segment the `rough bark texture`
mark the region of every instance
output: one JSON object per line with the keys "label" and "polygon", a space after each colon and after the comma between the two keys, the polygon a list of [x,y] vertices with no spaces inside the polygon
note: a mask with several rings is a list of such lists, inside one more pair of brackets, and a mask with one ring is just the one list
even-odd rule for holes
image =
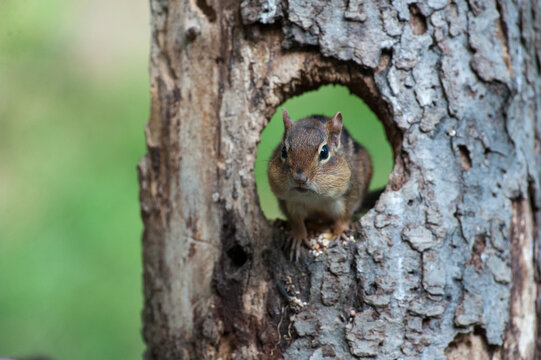
{"label": "rough bark texture", "polygon": [[[140,161],[141,205],[144,224],[144,338],[147,344],[146,359],[229,359],[418,358],[483,359],[487,358],[528,359],[541,356],[539,337],[541,301],[537,280],[539,274],[541,203],[541,4],[537,1],[482,1],[442,0],[410,1],[202,0],[151,0],[152,18],[151,89],[152,109],[147,131],[148,154]],[[356,225],[355,242],[337,245],[316,259],[306,253],[299,264],[289,263],[279,247],[285,233],[280,223],[269,224],[260,210],[253,173],[257,142],[262,130],[279,105],[289,97],[328,83],[343,84],[367,102],[384,124],[396,158],[387,188],[375,206]]]}

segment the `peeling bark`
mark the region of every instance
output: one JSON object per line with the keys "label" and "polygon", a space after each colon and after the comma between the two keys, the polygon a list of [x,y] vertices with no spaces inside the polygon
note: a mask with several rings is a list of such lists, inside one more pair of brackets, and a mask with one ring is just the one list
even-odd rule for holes
{"label": "peeling bark", "polygon": [[[540,277],[541,161],[541,8],[538,2],[469,1],[453,0],[398,1],[212,0],[151,0],[152,20],[151,75],[151,115],[146,131],[148,153],[139,164],[141,211],[145,227],[143,238],[144,286],[143,336],[147,345],[145,359],[225,359],[420,358],[475,358],[531,359],[541,356],[539,337],[541,313]],[[289,263],[280,249],[288,224],[266,221],[259,206],[253,172],[259,135],[278,106],[290,97],[329,83],[345,85],[372,108],[384,125],[396,159],[387,188],[374,207],[354,225],[354,242],[336,245],[317,259],[306,253],[300,263]]]}

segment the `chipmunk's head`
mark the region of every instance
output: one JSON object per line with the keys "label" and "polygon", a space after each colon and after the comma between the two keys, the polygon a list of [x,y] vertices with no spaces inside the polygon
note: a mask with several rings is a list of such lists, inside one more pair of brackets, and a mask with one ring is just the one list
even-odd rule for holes
{"label": "chipmunk's head", "polygon": [[338,112],[332,118],[316,115],[302,119],[294,123],[285,109],[283,109],[284,135],[281,143],[274,152],[269,165],[269,178],[272,189],[276,196],[283,199],[308,198],[313,196],[334,197],[342,195],[347,189],[351,173],[346,161],[340,152],[342,127],[342,115]]}

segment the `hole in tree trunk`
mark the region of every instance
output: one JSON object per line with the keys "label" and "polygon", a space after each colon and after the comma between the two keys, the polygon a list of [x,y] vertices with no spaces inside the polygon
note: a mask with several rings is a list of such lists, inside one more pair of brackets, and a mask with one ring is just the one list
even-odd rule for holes
{"label": "hole in tree trunk", "polygon": [[410,16],[410,25],[413,33],[417,35],[421,35],[427,32],[427,24],[426,17],[422,14],[420,10],[416,4],[409,4]]}
{"label": "hole in tree trunk", "polygon": [[466,171],[471,169],[472,165],[472,162],[469,150],[468,149],[465,145],[458,145],[458,148],[461,160],[461,165],[462,169]]}
{"label": "hole in tree trunk", "polygon": [[488,344],[485,331],[478,326],[474,328],[473,332],[467,333],[458,333],[455,337],[449,344],[445,351],[447,358],[451,360],[466,359],[474,354],[478,357],[473,358],[487,359],[491,358],[495,351],[496,347]]}
{"label": "hole in tree trunk", "polygon": [[384,127],[377,117],[359,97],[350,93],[347,87],[327,85],[315,91],[311,91],[289,99],[279,107],[262,133],[257,155],[255,169],[256,183],[261,207],[267,219],[284,218],[278,207],[278,203],[270,188],[267,175],[267,169],[270,157],[273,151],[280,142],[283,136],[282,107],[287,109],[292,119],[296,120],[316,114],[331,117],[338,111],[342,113],[344,126],[353,138],[367,149],[370,154],[374,171],[369,189],[371,196],[367,196],[367,201],[373,206],[380,194],[373,191],[385,187],[388,181],[389,174],[393,166],[393,152],[387,139]]}
{"label": "hole in tree trunk", "polygon": [[477,271],[478,271],[482,268],[483,264],[482,256],[486,246],[486,239],[484,233],[476,235],[472,250],[472,255],[467,264],[474,266]]}
{"label": "hole in tree trunk", "polygon": [[235,266],[240,267],[245,264],[248,259],[248,256],[242,247],[238,244],[236,244],[229,249],[227,250],[227,254]]}
{"label": "hole in tree trunk", "polygon": [[216,12],[212,6],[206,1],[208,0],[197,0],[196,3],[199,8],[205,15],[210,22],[214,22],[216,20],[217,16]]}

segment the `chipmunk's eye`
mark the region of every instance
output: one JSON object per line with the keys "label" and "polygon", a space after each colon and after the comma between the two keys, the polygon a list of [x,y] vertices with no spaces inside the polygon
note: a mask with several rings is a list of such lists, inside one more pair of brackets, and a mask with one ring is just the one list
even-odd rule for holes
{"label": "chipmunk's eye", "polygon": [[328,158],[329,154],[328,145],[324,145],[321,149],[319,157],[320,157],[320,160],[324,160]]}
{"label": "chipmunk's eye", "polygon": [[287,158],[287,150],[285,146],[283,146],[281,155],[283,159]]}

